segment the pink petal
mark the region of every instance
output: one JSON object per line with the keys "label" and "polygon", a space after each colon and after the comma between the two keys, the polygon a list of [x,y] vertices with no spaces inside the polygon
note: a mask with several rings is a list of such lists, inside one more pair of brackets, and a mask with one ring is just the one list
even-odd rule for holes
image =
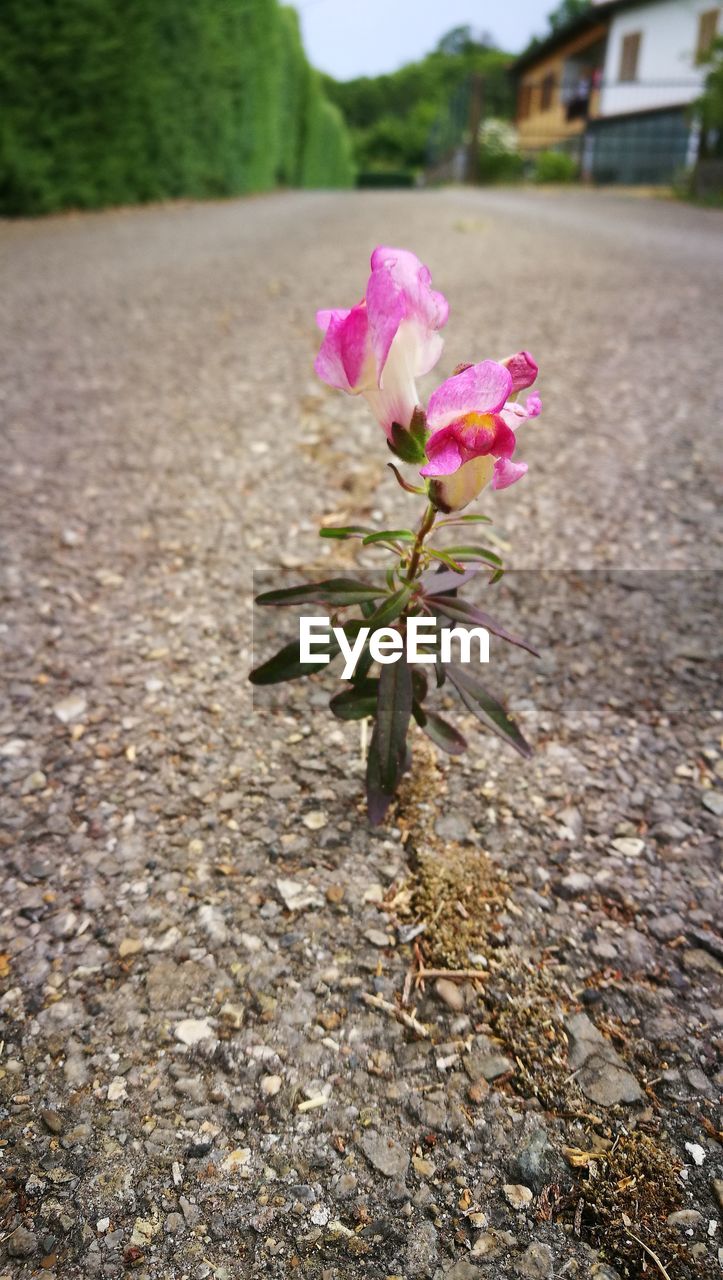
{"label": "pink petal", "polygon": [[316,311],[316,322],[319,329],[326,334],[330,324],[334,320],[339,321],[345,319],[349,313],[349,309],[328,309]]}
{"label": "pink petal", "polygon": [[411,372],[413,376],[420,376],[430,370],[439,358],[443,344],[436,331],[444,325],[448,317],[448,305],[443,295],[431,289],[430,271],[409,251],[380,246],[372,253],[371,264],[372,269],[366,292],[372,347],[376,361],[379,386],[392,343],[402,323],[406,321],[413,327],[415,342]]}
{"label": "pink petal", "polygon": [[510,373],[501,365],[489,359],[470,367],[458,375],[447,380],[433,392],[428,404],[427,421],[431,431],[436,431],[471,413],[486,414],[494,413],[501,409],[511,392],[512,381]]}
{"label": "pink petal", "polygon": [[492,479],[492,489],[501,490],[515,483],[526,474],[529,466],[525,463],[515,463],[506,458],[501,458],[494,463],[494,473]]}
{"label": "pink petal", "polygon": [[522,351],[509,356],[500,362],[509,369],[512,379],[512,393],[515,393],[533,384],[538,374],[538,365],[528,351]]}
{"label": "pink petal", "polygon": [[316,374],[329,385],[348,392],[353,392],[359,389],[369,348],[368,320],[365,306],[361,304],[347,312],[337,311],[319,313],[324,323],[328,321],[324,340],[314,363]]}
{"label": "pink petal", "polygon": [[542,410],[542,401],[539,393],[533,391],[526,399],[525,406],[528,419],[539,416]]}
{"label": "pink petal", "polygon": [[453,473],[460,468],[464,460],[462,452],[456,438],[454,427],[449,427],[429,439],[426,448],[427,456],[430,460],[420,471],[421,476],[445,476]]}

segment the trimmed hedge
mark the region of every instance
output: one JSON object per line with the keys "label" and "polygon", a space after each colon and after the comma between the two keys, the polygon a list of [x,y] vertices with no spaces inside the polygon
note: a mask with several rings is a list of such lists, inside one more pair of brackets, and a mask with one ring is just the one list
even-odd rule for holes
{"label": "trimmed hedge", "polygon": [[0,15],[0,214],[38,214],[69,207],[95,207],[180,196],[207,197],[268,190],[278,185],[349,186],[354,181],[350,142],[341,116],[324,97],[321,82],[306,60],[295,11],[280,7],[278,0],[64,0],[2,0]]}

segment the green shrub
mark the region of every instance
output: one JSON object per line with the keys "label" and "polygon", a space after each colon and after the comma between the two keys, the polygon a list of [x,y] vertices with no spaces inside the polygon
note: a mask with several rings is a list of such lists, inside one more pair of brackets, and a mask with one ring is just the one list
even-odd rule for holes
{"label": "green shrub", "polygon": [[523,175],[524,161],[518,150],[516,130],[508,121],[494,117],[486,120],[480,129],[479,178],[482,183],[509,182],[519,180]]}
{"label": "green shrub", "polygon": [[0,214],[38,214],[68,207],[92,207],[179,196],[215,196],[271,189],[279,182],[298,185],[311,169],[316,185],[347,185],[349,142],[340,116],[323,97],[319,80],[306,61],[295,13],[270,0],[64,0],[1,0],[0,11]]}
{"label": "green shrub", "polygon": [[578,175],[578,167],[574,159],[565,152],[548,150],[539,153],[535,159],[534,180],[539,183],[565,183],[574,181]]}

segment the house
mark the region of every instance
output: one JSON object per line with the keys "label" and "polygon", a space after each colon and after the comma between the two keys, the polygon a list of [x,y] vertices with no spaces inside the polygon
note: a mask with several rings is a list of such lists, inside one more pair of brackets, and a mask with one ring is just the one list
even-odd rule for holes
{"label": "house", "polygon": [[702,61],[718,33],[722,34],[721,7],[708,0],[594,0],[583,15],[522,55],[513,66],[517,79],[517,119],[521,149],[529,155],[547,148],[570,150],[580,162],[583,175],[598,181],[665,183],[696,160],[699,133],[690,106],[700,95],[706,73]]}
{"label": "house", "polygon": [[591,9],[563,28],[536,42],[514,62],[512,69],[517,81],[517,107],[516,118],[520,149],[527,155],[552,148],[568,150],[580,157],[581,145],[588,118],[597,113],[600,81],[605,58],[609,19]]}
{"label": "house", "polygon": [[718,33],[722,34],[721,7],[707,0],[639,0],[635,3],[593,4],[593,9],[611,14],[600,93],[595,117],[589,121],[584,144],[583,173],[598,181],[667,182],[695,163],[700,133],[690,106],[701,94],[706,72],[703,61]]}

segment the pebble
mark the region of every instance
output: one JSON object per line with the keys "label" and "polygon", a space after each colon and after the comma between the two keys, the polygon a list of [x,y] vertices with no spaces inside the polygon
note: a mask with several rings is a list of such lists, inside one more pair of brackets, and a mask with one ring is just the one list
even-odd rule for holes
{"label": "pebble", "polygon": [[707,790],[702,793],[702,802],[705,808],[718,817],[723,816],[723,790],[712,790]]}
{"label": "pebble", "polygon": [[443,1003],[456,1012],[462,1012],[465,1006],[464,995],[458,984],[449,979],[439,978],[435,983],[434,988],[436,995]]}
{"label": "pebble", "polygon": [[47,783],[47,778],[45,773],[39,769],[28,776],[24,781],[21,788],[21,794],[27,795],[43,789]]}
{"label": "pebble", "polygon": [[643,839],[632,837],[621,837],[616,839],[612,840],[611,845],[615,851],[627,859],[636,859],[642,854],[645,848],[645,843]]}
{"label": "pebble", "polygon": [[325,902],[317,887],[287,878],[280,878],[275,881],[277,891],[288,911],[299,911],[314,907],[322,907]]}
{"label": "pebble", "polygon": [[198,1019],[188,1018],[180,1021],[174,1028],[174,1037],[185,1045],[190,1047],[206,1039],[215,1038],[215,1032],[207,1019]]}
{"label": "pebble", "polygon": [[527,1280],[551,1280],[554,1273],[554,1261],[552,1251],[546,1243],[532,1242],[516,1263],[515,1269],[517,1274]]}
{"label": "pebble", "polygon": [[57,719],[64,724],[68,724],[77,720],[83,715],[87,708],[87,701],[84,695],[78,694],[71,694],[54,705],[53,711]]}
{"label": "pebble", "polygon": [[48,1129],[53,1134],[58,1135],[63,1132],[64,1124],[62,1116],[56,1111],[50,1108],[43,1108],[40,1112],[41,1118]]}
{"label": "pebble", "polygon": [[127,1094],[127,1083],[124,1077],[116,1077],[108,1084],[107,1095],[108,1102],[117,1102],[125,1099]]}
{"label": "pebble", "polygon": [[277,1075],[269,1075],[262,1077],[260,1083],[260,1090],[265,1096],[270,1097],[276,1096],[281,1090],[283,1082],[281,1076]]}
{"label": "pebble", "polygon": [[31,1231],[21,1225],[6,1238],[5,1246],[9,1255],[15,1258],[28,1258],[38,1249],[38,1237]]}
{"label": "pebble", "polygon": [[684,1209],[670,1213],[667,1217],[667,1221],[668,1225],[677,1227],[688,1228],[694,1227],[703,1222],[703,1215],[698,1211],[694,1209]]}
{"label": "pebble", "polygon": [[371,928],[364,931],[364,938],[374,946],[381,949],[394,945],[393,941],[388,934],[379,929]]}
{"label": "pebble", "polygon": [[566,1018],[565,1027],[570,1043],[568,1054],[568,1064],[582,1090],[590,1100],[601,1106],[611,1106],[621,1103],[632,1103],[641,1101],[644,1096],[635,1078],[628,1070],[617,1052],[584,1013],[579,1013]]}
{"label": "pebble", "polygon": [[529,1206],[533,1199],[533,1193],[530,1188],[521,1184],[507,1184],[502,1187],[504,1195],[511,1207],[516,1211],[520,1211]]}
{"label": "pebble", "polygon": [[132,938],[129,937],[122,940],[119,945],[118,950],[120,958],[125,958],[139,953],[144,947],[144,943],[142,939]]}
{"label": "pebble", "polygon": [[359,1140],[359,1146],[370,1164],[386,1177],[390,1178],[395,1177],[403,1179],[406,1175],[409,1165],[409,1153],[397,1141],[373,1129],[368,1129]]}
{"label": "pebble", "polygon": [[695,1165],[702,1166],[705,1160],[707,1154],[704,1148],[698,1144],[685,1142],[685,1149],[691,1157]]}
{"label": "pebble", "polygon": [[311,831],[317,831],[322,829],[327,826],[328,820],[327,816],[323,811],[318,810],[305,813],[302,817],[303,824]]}

